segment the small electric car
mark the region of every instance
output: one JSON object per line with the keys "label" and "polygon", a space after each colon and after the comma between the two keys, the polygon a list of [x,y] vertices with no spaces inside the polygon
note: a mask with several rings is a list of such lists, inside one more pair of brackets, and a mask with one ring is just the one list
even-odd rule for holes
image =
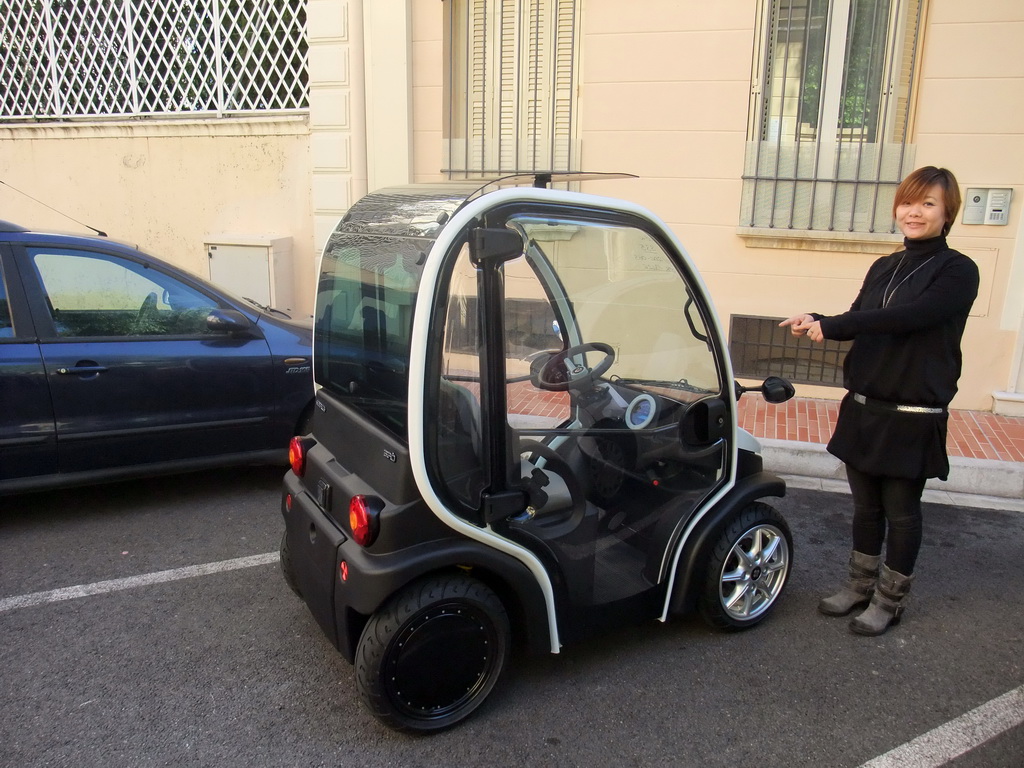
{"label": "small electric car", "polygon": [[[746,389],[735,384],[723,331],[696,269],[673,233],[649,211],[621,200],[544,188],[547,178],[530,187],[412,186],[375,191],[355,204],[332,233],[322,255],[314,322],[314,376],[317,389],[311,434],[294,438],[283,493],[282,571],[332,642],[356,668],[358,690],[372,714],[394,729],[419,732],[442,730],[463,720],[487,698],[508,661],[513,640],[550,653],[606,628],[698,610],[716,627],[741,630],[763,621],[783,593],[792,562],[792,536],[782,516],[760,499],[785,494],[784,481],[763,471],[758,442],[736,425],[736,400]],[[789,382],[772,378],[756,389],[774,403],[793,395]]]}

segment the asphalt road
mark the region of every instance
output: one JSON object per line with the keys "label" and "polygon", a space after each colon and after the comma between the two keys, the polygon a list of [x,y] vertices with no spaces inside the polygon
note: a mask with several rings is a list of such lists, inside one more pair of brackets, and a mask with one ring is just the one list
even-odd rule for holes
{"label": "asphalt road", "polygon": [[[942,739],[984,741],[956,719],[1023,686],[1024,514],[928,504],[925,537],[912,597],[903,624],[878,639],[854,636],[843,619],[827,619],[814,612],[818,596],[840,580],[847,555],[848,496],[796,489],[776,504],[789,520],[795,534],[795,568],[786,593],[772,618],[752,631],[732,635],[712,631],[697,617],[630,628],[554,655],[516,658],[504,681],[471,721],[430,738],[398,735],[376,724],[357,700],[352,669],[326,642],[302,603],[287,589],[271,557],[245,568],[183,571],[188,577],[154,583],[146,575],[276,552],[281,532],[278,499],[281,469],[254,469],[152,480],[0,500],[0,766],[525,766],[858,766],[929,732]],[[958,768],[1024,765],[1024,729],[1011,706],[1011,728],[950,763]],[[120,589],[48,602],[25,595],[119,579]],[[991,722],[990,708],[977,716]]]}

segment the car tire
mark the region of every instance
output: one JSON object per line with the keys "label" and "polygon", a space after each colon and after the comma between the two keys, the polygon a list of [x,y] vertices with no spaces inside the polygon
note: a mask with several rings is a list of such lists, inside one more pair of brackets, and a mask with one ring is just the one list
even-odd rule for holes
{"label": "car tire", "polygon": [[356,653],[357,682],[360,694],[368,710],[387,727],[406,732],[435,732],[455,725],[475,711],[492,691],[510,655],[511,631],[508,616],[500,599],[487,585],[464,574],[432,576],[414,583],[395,595],[370,618],[361,636]]}
{"label": "car tire", "polygon": [[279,553],[280,559],[280,565],[283,577],[288,586],[298,597],[302,597],[301,591],[299,590],[295,576],[290,556],[287,539],[287,530],[282,536]]}
{"label": "car tire", "polygon": [[793,549],[791,532],[784,518],[773,507],[761,502],[755,502],[745,507],[728,523],[711,549],[707,561],[705,581],[698,602],[699,610],[708,623],[720,629],[735,630],[750,628],[765,619],[775,606],[787,583]]}

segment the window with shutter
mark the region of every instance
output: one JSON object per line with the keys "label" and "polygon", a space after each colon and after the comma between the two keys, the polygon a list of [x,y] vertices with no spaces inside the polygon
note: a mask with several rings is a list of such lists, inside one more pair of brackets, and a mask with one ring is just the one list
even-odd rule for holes
{"label": "window with shutter", "polygon": [[446,80],[446,174],[453,179],[477,175],[522,173],[543,170],[576,171],[576,133],[577,129],[576,90],[579,1],[575,0],[446,0],[446,41],[448,70]]}
{"label": "window with shutter", "polygon": [[896,186],[913,165],[914,147],[908,143],[909,109],[922,0],[761,0],[755,66],[752,81],[741,225],[756,228],[857,232],[893,232],[891,205]]}

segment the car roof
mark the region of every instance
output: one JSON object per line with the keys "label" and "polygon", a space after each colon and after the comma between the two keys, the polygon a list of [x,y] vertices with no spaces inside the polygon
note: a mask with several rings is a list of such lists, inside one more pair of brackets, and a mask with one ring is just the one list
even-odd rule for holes
{"label": "car roof", "polygon": [[421,237],[435,239],[445,224],[457,210],[471,200],[509,186],[528,186],[536,188],[546,188],[551,184],[615,178],[632,178],[631,174],[568,172],[532,172],[495,178],[427,183],[420,183],[383,188],[371,192],[356,202],[341,219],[334,231],[335,235],[356,233],[389,236]]}
{"label": "car roof", "polygon": [[370,193],[356,202],[342,218],[336,229],[335,233],[351,233],[434,238],[449,218],[479,187],[478,183],[455,183],[417,184],[383,188]]}
{"label": "car roof", "polygon": [[[33,229],[5,220],[0,220],[0,238],[9,241],[26,242],[30,241],[71,243],[82,246],[98,246],[106,248],[112,247],[137,253],[143,253],[136,244],[129,242],[107,237],[78,232],[69,232],[56,230]],[[143,254],[150,258],[156,258],[147,253]]]}

